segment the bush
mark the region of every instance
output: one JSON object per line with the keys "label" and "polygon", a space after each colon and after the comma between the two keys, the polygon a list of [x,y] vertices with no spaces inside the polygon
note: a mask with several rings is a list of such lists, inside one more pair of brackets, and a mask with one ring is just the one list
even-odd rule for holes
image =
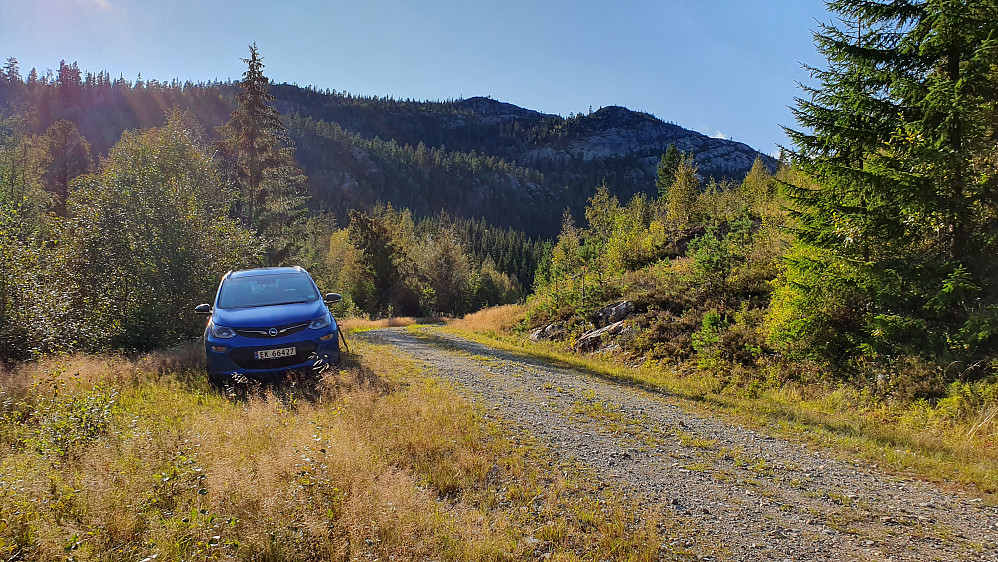
{"label": "bush", "polygon": [[729,360],[746,366],[753,365],[767,350],[765,336],[757,327],[740,323],[736,323],[721,332],[718,344],[722,356]]}
{"label": "bush", "polygon": [[125,134],[112,150],[100,175],[78,177],[70,202],[71,220],[60,235],[70,252],[67,274],[77,289],[64,297],[68,305],[87,312],[87,324],[103,337],[87,347],[111,346],[138,349],[170,346],[203,330],[203,321],[191,313],[194,306],[211,298],[219,279],[228,270],[255,264],[260,244],[250,233],[227,216],[235,196],[225,185],[209,152],[189,128],[185,115],[174,111],[163,128]]}
{"label": "bush", "polygon": [[645,354],[652,359],[667,359],[679,361],[687,359],[693,355],[692,335],[702,323],[694,312],[688,312],[678,316],[669,311],[652,311],[643,316],[638,324],[639,329],[637,334],[628,343],[628,349],[636,352]]}

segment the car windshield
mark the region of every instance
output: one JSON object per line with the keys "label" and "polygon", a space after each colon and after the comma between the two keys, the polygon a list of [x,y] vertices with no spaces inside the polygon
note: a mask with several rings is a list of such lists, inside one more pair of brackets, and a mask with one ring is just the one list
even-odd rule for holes
{"label": "car windshield", "polygon": [[319,295],[307,275],[293,274],[276,274],[242,277],[231,277],[224,282],[221,287],[217,306],[224,309],[233,308],[243,308],[296,303],[313,302],[319,299]]}

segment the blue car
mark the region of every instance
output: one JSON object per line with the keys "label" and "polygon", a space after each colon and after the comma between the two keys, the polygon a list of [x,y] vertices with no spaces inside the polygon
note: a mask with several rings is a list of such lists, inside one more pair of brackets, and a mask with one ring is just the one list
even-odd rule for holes
{"label": "blue car", "polygon": [[331,364],[338,364],[340,359],[338,327],[327,305],[341,301],[340,294],[328,293],[323,297],[310,275],[302,267],[276,267],[227,272],[222,278],[213,306],[208,304],[197,305],[195,313],[211,315],[204,334],[208,373],[212,382],[222,384],[245,377],[261,381],[273,381],[292,371],[310,373]]}

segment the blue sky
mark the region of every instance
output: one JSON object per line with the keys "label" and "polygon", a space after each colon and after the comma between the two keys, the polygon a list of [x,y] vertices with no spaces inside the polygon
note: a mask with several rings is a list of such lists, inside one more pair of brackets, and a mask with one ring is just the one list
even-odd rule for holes
{"label": "blue sky", "polygon": [[800,92],[795,82],[810,80],[800,63],[824,65],[812,44],[811,30],[829,19],[821,0],[672,0],[600,2],[524,0],[493,2],[430,0],[420,2],[287,0],[283,2],[187,0],[0,0],[0,58],[17,57],[25,76],[30,68],[56,69],[62,58],[90,71],[106,70],[116,76],[190,80],[239,79],[250,42],[256,42],[272,80],[371,95],[434,100],[485,95],[535,110],[564,115],[615,104],[643,111],[708,135],[729,137],[770,153],[787,141],[779,125],[794,124],[788,107]]}

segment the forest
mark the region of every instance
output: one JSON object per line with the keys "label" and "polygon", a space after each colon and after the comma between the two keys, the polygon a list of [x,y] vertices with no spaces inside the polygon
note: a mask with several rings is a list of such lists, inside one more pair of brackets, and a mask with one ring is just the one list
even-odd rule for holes
{"label": "forest", "polygon": [[[341,228],[329,212],[313,202],[289,132],[302,120],[278,114],[260,55],[253,47],[231,117],[208,132],[194,107],[213,107],[209,90],[222,87],[109,82],[105,73],[81,82],[79,69],[63,63],[57,79],[38,78],[34,70],[23,81],[15,59],[9,59],[3,71],[2,88],[15,91],[0,123],[0,264],[0,335],[5,359],[22,359],[53,352],[108,349],[147,350],[176,344],[197,334],[199,321],[189,313],[194,301],[209,300],[222,273],[233,268],[294,263],[306,265],[324,286],[347,293],[339,313],[375,315],[452,315],[521,299],[533,283],[533,274],[546,246],[520,232],[479,220],[452,218],[443,210],[418,214],[386,204],[350,212],[348,228]],[[75,119],[86,124],[102,116],[104,97],[129,96],[160,90],[176,104],[164,111],[163,124],[125,131],[103,156],[82,133]],[[444,153],[442,164],[460,171],[479,164]],[[37,106],[18,96],[17,92],[34,91]],[[62,117],[46,127],[39,125],[54,114]]]}
{"label": "forest", "polygon": [[[996,168],[998,89],[997,19],[992,4],[871,3],[845,0],[829,4],[842,21],[820,27],[815,40],[829,65],[811,70],[817,85],[805,86],[794,108],[797,124],[786,129],[793,143],[778,166],[762,156],[742,177],[701,169],[698,154],[662,145],[654,177],[635,176],[625,159],[590,161],[573,172],[586,188],[564,188],[566,170],[534,165],[525,156],[529,148],[561,142],[608,115],[532,116],[533,127],[508,125],[497,138],[466,128],[457,136],[431,128],[430,113],[461,116],[469,100],[438,102],[395,101],[270,83],[254,46],[240,82],[203,84],[114,79],[62,62],[58,73],[26,73],[10,57],[0,74],[0,97],[7,101],[0,119],[0,336],[6,361],[71,350],[148,350],[196,337],[200,328],[190,308],[209,298],[225,270],[255,265],[302,264],[328,289],[346,295],[338,314],[371,316],[457,316],[499,304],[522,303],[524,313],[510,329],[524,335],[541,327],[559,341],[572,342],[594,326],[594,314],[607,304],[630,301],[636,314],[614,345],[623,356],[714,376],[716,385],[750,393],[761,386],[830,378],[907,400],[936,400],[958,393],[970,402],[994,401],[998,335],[998,176]],[[379,169],[346,191],[323,191],[321,174],[348,174],[360,165]],[[399,138],[382,138],[372,124],[378,114],[398,118]],[[562,216],[559,227],[536,228],[553,210]],[[118,107],[143,108],[124,115]]]}
{"label": "forest", "polygon": [[[445,209],[453,217],[471,220],[484,219],[495,226],[523,231],[532,237],[556,236],[561,213],[566,206],[579,215],[598,184],[604,182],[623,199],[648,189],[654,179],[654,165],[664,147],[672,141],[687,149],[702,147],[700,163],[707,175],[741,177],[750,167],[756,152],[744,144],[712,139],[644,114],[621,108],[607,108],[563,117],[543,114],[485,98],[428,102],[360,96],[345,92],[286,84],[270,84],[271,104],[283,115],[288,140],[296,146],[296,161],[306,174],[305,188],[311,208],[325,210],[345,225],[350,209],[371,210],[380,202],[410,209],[418,219],[432,216]],[[0,104],[8,114],[30,106],[33,112],[32,130],[39,134],[62,119],[75,123],[81,136],[87,139],[94,159],[105,156],[125,131],[163,126],[166,113],[174,107],[193,114],[202,125],[206,141],[218,141],[218,130],[235,108],[239,82],[161,82],[153,79],[112,77],[105,71],[83,71],[74,63],[60,62],[57,71],[28,70],[25,78],[15,59],[10,58],[0,90]],[[632,136],[630,149],[588,156],[581,154],[609,132]],[[661,139],[643,141],[630,131],[652,129]],[[771,169],[776,163],[765,156]]]}

